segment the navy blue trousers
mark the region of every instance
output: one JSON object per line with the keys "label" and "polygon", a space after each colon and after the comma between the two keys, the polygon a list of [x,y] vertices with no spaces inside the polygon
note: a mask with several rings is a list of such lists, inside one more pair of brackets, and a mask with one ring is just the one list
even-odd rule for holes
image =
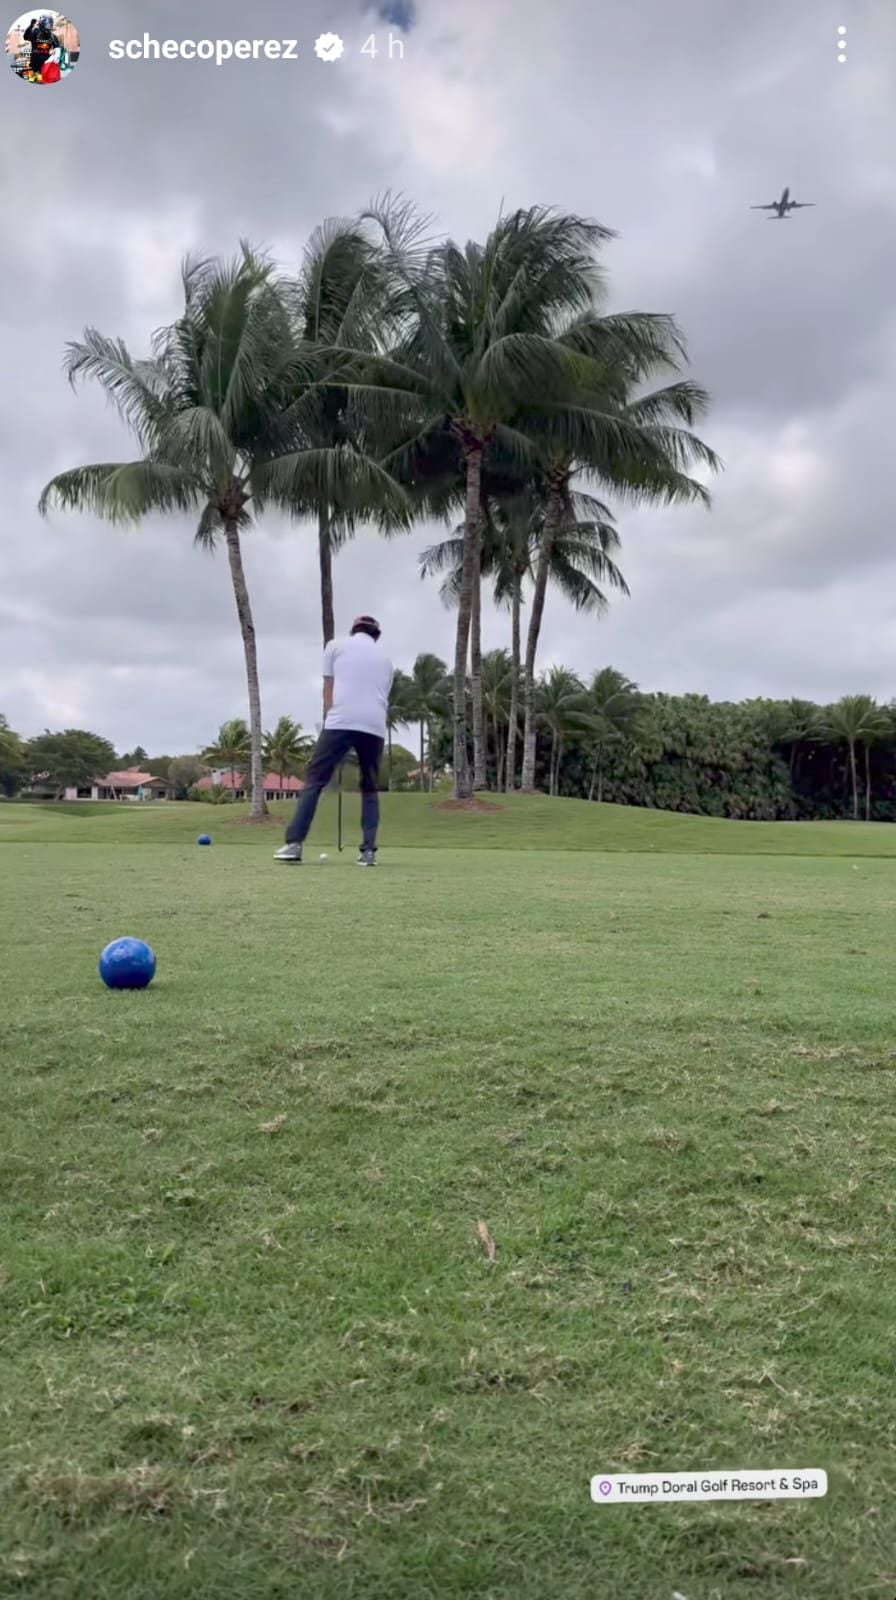
{"label": "navy blue trousers", "polygon": [[304,776],[305,787],[298,801],[295,812],[286,829],[286,843],[303,843],[311,827],[321,794],[330,782],[335,772],[353,749],[356,753],[360,770],[362,849],[375,850],[379,820],[379,798],[378,779],[385,741],[368,733],[349,730],[324,730],[320,735],[313,755]]}

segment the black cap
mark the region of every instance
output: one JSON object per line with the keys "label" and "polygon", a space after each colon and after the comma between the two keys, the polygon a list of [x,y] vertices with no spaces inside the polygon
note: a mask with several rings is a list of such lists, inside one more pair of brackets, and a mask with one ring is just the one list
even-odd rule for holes
{"label": "black cap", "polygon": [[350,631],[352,635],[358,632],[365,632],[377,639],[381,632],[380,624],[375,618],[369,615],[360,615],[354,621]]}

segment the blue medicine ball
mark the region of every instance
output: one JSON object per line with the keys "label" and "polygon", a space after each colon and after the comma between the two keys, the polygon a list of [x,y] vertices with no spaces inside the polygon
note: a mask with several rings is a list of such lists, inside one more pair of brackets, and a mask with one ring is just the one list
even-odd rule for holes
{"label": "blue medicine ball", "polygon": [[156,971],[156,957],[151,947],[145,941],[131,937],[123,937],[112,941],[102,951],[98,965],[98,971],[104,983],[110,988],[142,989],[149,985]]}
{"label": "blue medicine ball", "polygon": [[210,835],[203,833],[198,838],[198,844],[202,846],[206,846],[210,845],[212,841]]}

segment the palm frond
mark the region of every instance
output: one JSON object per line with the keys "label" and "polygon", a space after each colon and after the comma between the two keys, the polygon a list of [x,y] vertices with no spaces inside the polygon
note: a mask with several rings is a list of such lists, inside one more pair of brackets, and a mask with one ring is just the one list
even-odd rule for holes
{"label": "palm frond", "polygon": [[360,220],[373,225],[380,240],[390,269],[404,279],[416,282],[424,272],[433,251],[435,242],[429,232],[434,218],[430,215],[419,212],[413,203],[400,193],[386,192],[374,198],[361,210]]}
{"label": "palm frond", "polygon": [[204,403],[220,415],[224,426],[233,434],[238,418],[266,387],[272,371],[276,371],[284,341],[289,340],[289,330],[278,293],[273,287],[271,270],[264,261],[245,251],[242,260],[220,263],[206,287],[205,295],[196,313],[200,323],[203,345],[199,371],[200,392]]}
{"label": "palm frond", "polygon": [[609,604],[601,584],[605,584],[627,597],[629,590],[624,578],[612,558],[586,545],[577,550],[567,546],[552,552],[550,578],[577,610],[604,612]]}
{"label": "palm frond", "polygon": [[464,539],[456,535],[426,548],[418,558],[421,579],[438,574],[454,571],[462,565],[464,545]]}
{"label": "palm frond", "polygon": [[166,380],[164,369],[156,362],[135,362],[123,341],[104,337],[96,329],[86,328],[81,342],[68,343],[63,369],[73,387],[84,377],[97,381],[122,418],[132,430],[142,447],[149,449],[153,446],[158,428],[166,416]]}
{"label": "palm frond", "polygon": [[194,406],[171,413],[159,429],[158,451],[162,459],[208,478],[211,483],[220,483],[223,488],[234,470],[236,453],[233,442],[217,414],[206,406]]}
{"label": "palm frond", "polygon": [[385,309],[385,276],[381,258],[358,221],[332,217],[314,230],[307,244],[297,285],[296,307],[302,338],[312,345],[363,349],[374,348],[376,331]]}
{"label": "palm frond", "polygon": [[348,446],[342,447],[300,450],[254,466],[249,479],[253,497],[260,507],[268,502],[277,503],[294,514],[303,515],[323,504],[334,504],[348,514],[379,514],[393,525],[406,526],[410,520],[411,505],[406,492],[385,467]]}
{"label": "palm frond", "polygon": [[570,487],[567,499],[568,510],[575,522],[601,522],[608,523],[612,521],[612,512],[606,504],[589,493],[576,487]]}
{"label": "palm frond", "polygon": [[709,393],[704,387],[691,380],[680,380],[629,402],[625,411],[631,419],[646,426],[684,422],[690,426],[706,414],[710,401]]}
{"label": "palm frond", "polygon": [[222,517],[216,502],[210,501],[203,507],[193,542],[208,553],[213,551],[217,538],[224,526]]}
{"label": "palm frond", "polygon": [[193,475],[176,465],[147,459],[124,463],[88,465],[59,474],[46,485],[39,499],[39,512],[44,515],[53,508],[91,511],[112,523],[137,523],[149,512],[184,512],[194,509],[203,499],[202,485]]}
{"label": "palm frond", "polygon": [[482,353],[471,398],[472,408],[490,425],[495,421],[510,421],[515,410],[547,403],[563,404],[573,389],[582,388],[590,381],[595,389],[606,374],[556,340],[540,333],[510,333],[496,340]]}
{"label": "palm frond", "polygon": [[622,374],[628,384],[641,382],[654,371],[664,369],[677,370],[687,357],[684,337],[673,318],[663,314],[637,312],[597,315],[590,309],[563,328],[561,337],[571,348]]}

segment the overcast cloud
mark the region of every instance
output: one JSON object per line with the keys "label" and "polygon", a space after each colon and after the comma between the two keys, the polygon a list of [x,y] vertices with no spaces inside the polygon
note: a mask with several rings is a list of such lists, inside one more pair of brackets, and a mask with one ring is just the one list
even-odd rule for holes
{"label": "overcast cloud", "polygon": [[[726,461],[710,512],[619,509],[624,568],[632,593],[600,621],[575,616],[557,596],[548,602],[541,656],[587,673],[610,662],[648,689],[703,692],[718,698],[795,694],[823,700],[864,689],[889,700],[896,692],[896,554],[889,436],[896,371],[893,283],[896,14],[888,0],[754,2],[741,8],[694,0],[631,0],[611,8],[580,0],[547,7],[532,0],[420,0],[400,61],[385,58],[390,24],[359,4],[270,1],[129,8],[87,0],[76,13],[83,58],[69,81],[50,91],[19,83],[8,69],[2,84],[4,241],[0,249],[4,366],[0,426],[5,491],[0,539],[0,708],[23,734],[74,724],[158,753],[195,749],[228,717],[245,714],[244,668],[226,559],[194,550],[191,524],[155,520],[132,532],[59,512],[43,523],[34,508],[43,482],[61,468],[130,454],[125,428],[90,388],[72,395],[60,372],[64,344],[91,323],[142,352],[153,329],[178,313],[179,259],[191,248],[230,253],[244,235],[296,265],[308,232],[326,215],[349,214],[386,187],[405,191],[453,237],[481,236],[504,207],[541,202],[576,210],[620,231],[607,253],[612,305],[676,313],[688,335],[692,372],[715,397],[703,434]],[[319,702],[320,620],[314,532],[271,519],[244,541],[258,634],[266,726],[285,712],[313,727]],[[363,609],[380,615],[394,660],[406,668],[424,648],[452,657],[452,623],[415,564],[434,529],[389,544],[364,533],[336,561],[337,627]],[[300,37],[301,62],[111,62],[107,42],[144,33],[158,37]],[[784,187],[818,205],[780,226],[749,210]],[[347,56],[332,66],[314,59],[313,39],[324,28],[344,35]],[[507,618],[486,609],[485,648],[507,643]],[[837,24],[848,24],[848,64],[836,64]],[[375,28],[381,53],[373,62],[359,48]],[[410,6],[382,7],[406,21]]]}

